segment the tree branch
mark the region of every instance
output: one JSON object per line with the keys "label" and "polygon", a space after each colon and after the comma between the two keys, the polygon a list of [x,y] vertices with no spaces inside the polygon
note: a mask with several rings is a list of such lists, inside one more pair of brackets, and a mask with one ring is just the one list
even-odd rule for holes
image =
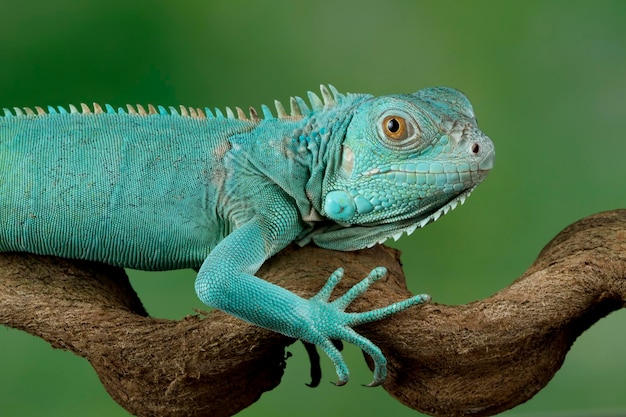
{"label": "tree branch", "polygon": [[[623,306],[626,295],[626,209],[589,216],[564,230],[546,246],[533,265],[515,283],[487,299],[462,306],[429,305],[413,308],[386,320],[361,327],[357,330],[381,347],[389,362],[389,376],[383,388],[404,404],[426,413],[443,416],[492,415],[526,401],[547,384],[559,367],[575,338],[601,317]],[[203,318],[192,316],[178,322],[147,317],[123,270],[98,264],[22,254],[1,254],[0,259],[0,323],[23,330],[49,341],[54,347],[68,349],[90,361],[110,395],[131,413],[142,416],[170,416],[231,415],[255,402],[262,393],[278,385],[284,366],[284,347],[294,340],[256,327],[216,311]],[[315,294],[335,267],[344,266],[348,274],[334,294],[340,294],[376,266],[386,265],[391,273],[354,303],[354,310],[377,308],[408,297],[397,251],[380,246],[359,252],[334,252],[312,247],[289,248],[265,264],[259,275],[306,297]]]}

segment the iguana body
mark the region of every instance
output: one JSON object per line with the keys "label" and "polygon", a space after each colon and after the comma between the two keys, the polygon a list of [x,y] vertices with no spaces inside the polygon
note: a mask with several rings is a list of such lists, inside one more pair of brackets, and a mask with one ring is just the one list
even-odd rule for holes
{"label": "iguana body", "polygon": [[252,108],[249,119],[237,108],[238,117],[228,108],[225,116],[205,110],[128,107],[128,111],[84,106],[80,109],[16,109],[0,118],[0,251],[21,251],[104,262],[112,265],[147,270],[199,268],[195,289],[203,302],[256,324],[320,346],[336,364],[340,385],[348,380],[347,367],[330,339],[343,339],[356,344],[375,359],[374,386],[385,378],[385,359],[378,348],[352,330],[350,326],[378,319],[428,299],[423,294],[374,312],[348,314],[342,310],[385,271],[380,268],[334,303],[327,303],[332,288],[342,275],[338,270],[317,297],[308,300],[253,276],[265,260],[294,241],[304,244],[311,240],[322,247],[341,250],[359,249],[414,230],[455,207],[486,175],[492,166],[494,153],[491,141],[478,130],[470,103],[459,91],[433,87],[411,95],[375,97],[368,95],[343,95],[322,87],[323,101],[310,92],[311,109],[299,98],[292,99],[290,115],[277,102],[277,118],[264,105],[261,119]]}

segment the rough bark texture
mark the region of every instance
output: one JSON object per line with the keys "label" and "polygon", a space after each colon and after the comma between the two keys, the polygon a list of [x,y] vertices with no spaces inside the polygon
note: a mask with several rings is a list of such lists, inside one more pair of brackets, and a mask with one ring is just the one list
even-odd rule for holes
{"label": "rough bark texture", "polygon": [[[402,403],[422,412],[441,416],[492,415],[526,401],[547,384],[559,367],[574,339],[601,317],[623,306],[626,295],[626,209],[589,216],[564,230],[546,246],[533,265],[512,285],[489,298],[462,306],[429,305],[410,309],[384,321],[360,327],[359,331],[382,348],[389,362],[389,376],[383,388]],[[246,407],[280,382],[284,366],[284,348],[293,340],[239,321],[218,311],[206,317],[188,317],[178,322],[147,317],[123,270],[97,264],[21,254],[0,255],[0,323],[23,330],[47,340],[55,347],[70,350],[90,361],[111,396],[128,411],[139,416],[229,416]],[[348,274],[335,294],[339,294],[378,265],[388,266],[390,274],[354,303],[354,310],[372,309],[408,297],[397,252],[381,246],[353,253],[332,252],[312,247],[287,249],[265,264],[259,275],[307,297],[315,293],[336,266],[343,265]]]}

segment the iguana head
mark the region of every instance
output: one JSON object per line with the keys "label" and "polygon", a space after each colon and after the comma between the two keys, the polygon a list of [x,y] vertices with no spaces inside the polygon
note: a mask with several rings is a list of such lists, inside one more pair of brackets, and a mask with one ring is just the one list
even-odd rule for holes
{"label": "iguana head", "polygon": [[437,219],[461,203],[486,176],[494,164],[495,151],[492,141],[478,129],[472,106],[467,98],[457,90],[441,87],[423,89],[415,94],[374,97],[361,101],[354,109],[341,148],[341,156],[334,165],[327,168],[322,188],[322,215],[337,223],[320,229],[310,237],[320,246],[335,249],[355,249],[373,245],[392,237],[397,238],[404,232],[411,233],[417,228]]}

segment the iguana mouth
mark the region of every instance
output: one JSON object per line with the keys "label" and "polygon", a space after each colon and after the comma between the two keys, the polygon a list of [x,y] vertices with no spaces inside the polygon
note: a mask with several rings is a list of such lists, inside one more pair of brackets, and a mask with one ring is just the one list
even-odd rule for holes
{"label": "iguana mouth", "polygon": [[[373,168],[360,174],[363,176],[369,177],[382,174],[389,175],[399,174],[414,175],[456,174],[469,174],[481,172],[485,174],[491,169],[491,166],[484,167],[483,164],[484,160],[479,163],[475,163],[471,165],[467,164],[465,169],[446,170],[442,164],[432,163],[405,163],[379,168]],[[493,165],[492,164],[484,164],[486,165]]]}
{"label": "iguana mouth", "polygon": [[[411,162],[404,162],[381,167],[372,168],[360,174],[364,177],[370,177],[380,175],[384,175],[389,179],[398,182],[406,182],[410,184],[437,184],[437,176],[444,175],[442,179],[447,183],[454,183],[452,176],[458,176],[457,182],[462,183],[468,181],[476,182],[474,176],[478,175],[478,181],[482,181],[493,167],[495,159],[495,153],[493,147],[489,142],[485,142],[481,139],[476,139],[471,142],[469,151],[472,155],[472,160],[464,163],[445,163],[437,161]],[[352,170],[354,163],[354,155],[350,149],[350,167]]]}
{"label": "iguana mouth", "polygon": [[481,181],[485,178],[489,171],[478,168],[474,169],[448,171],[441,171],[436,169],[432,171],[427,171],[398,168],[393,166],[389,167],[372,169],[363,173],[362,176],[368,177],[381,176],[393,182],[414,185],[435,185],[441,182],[448,184],[462,184],[469,185]]}

